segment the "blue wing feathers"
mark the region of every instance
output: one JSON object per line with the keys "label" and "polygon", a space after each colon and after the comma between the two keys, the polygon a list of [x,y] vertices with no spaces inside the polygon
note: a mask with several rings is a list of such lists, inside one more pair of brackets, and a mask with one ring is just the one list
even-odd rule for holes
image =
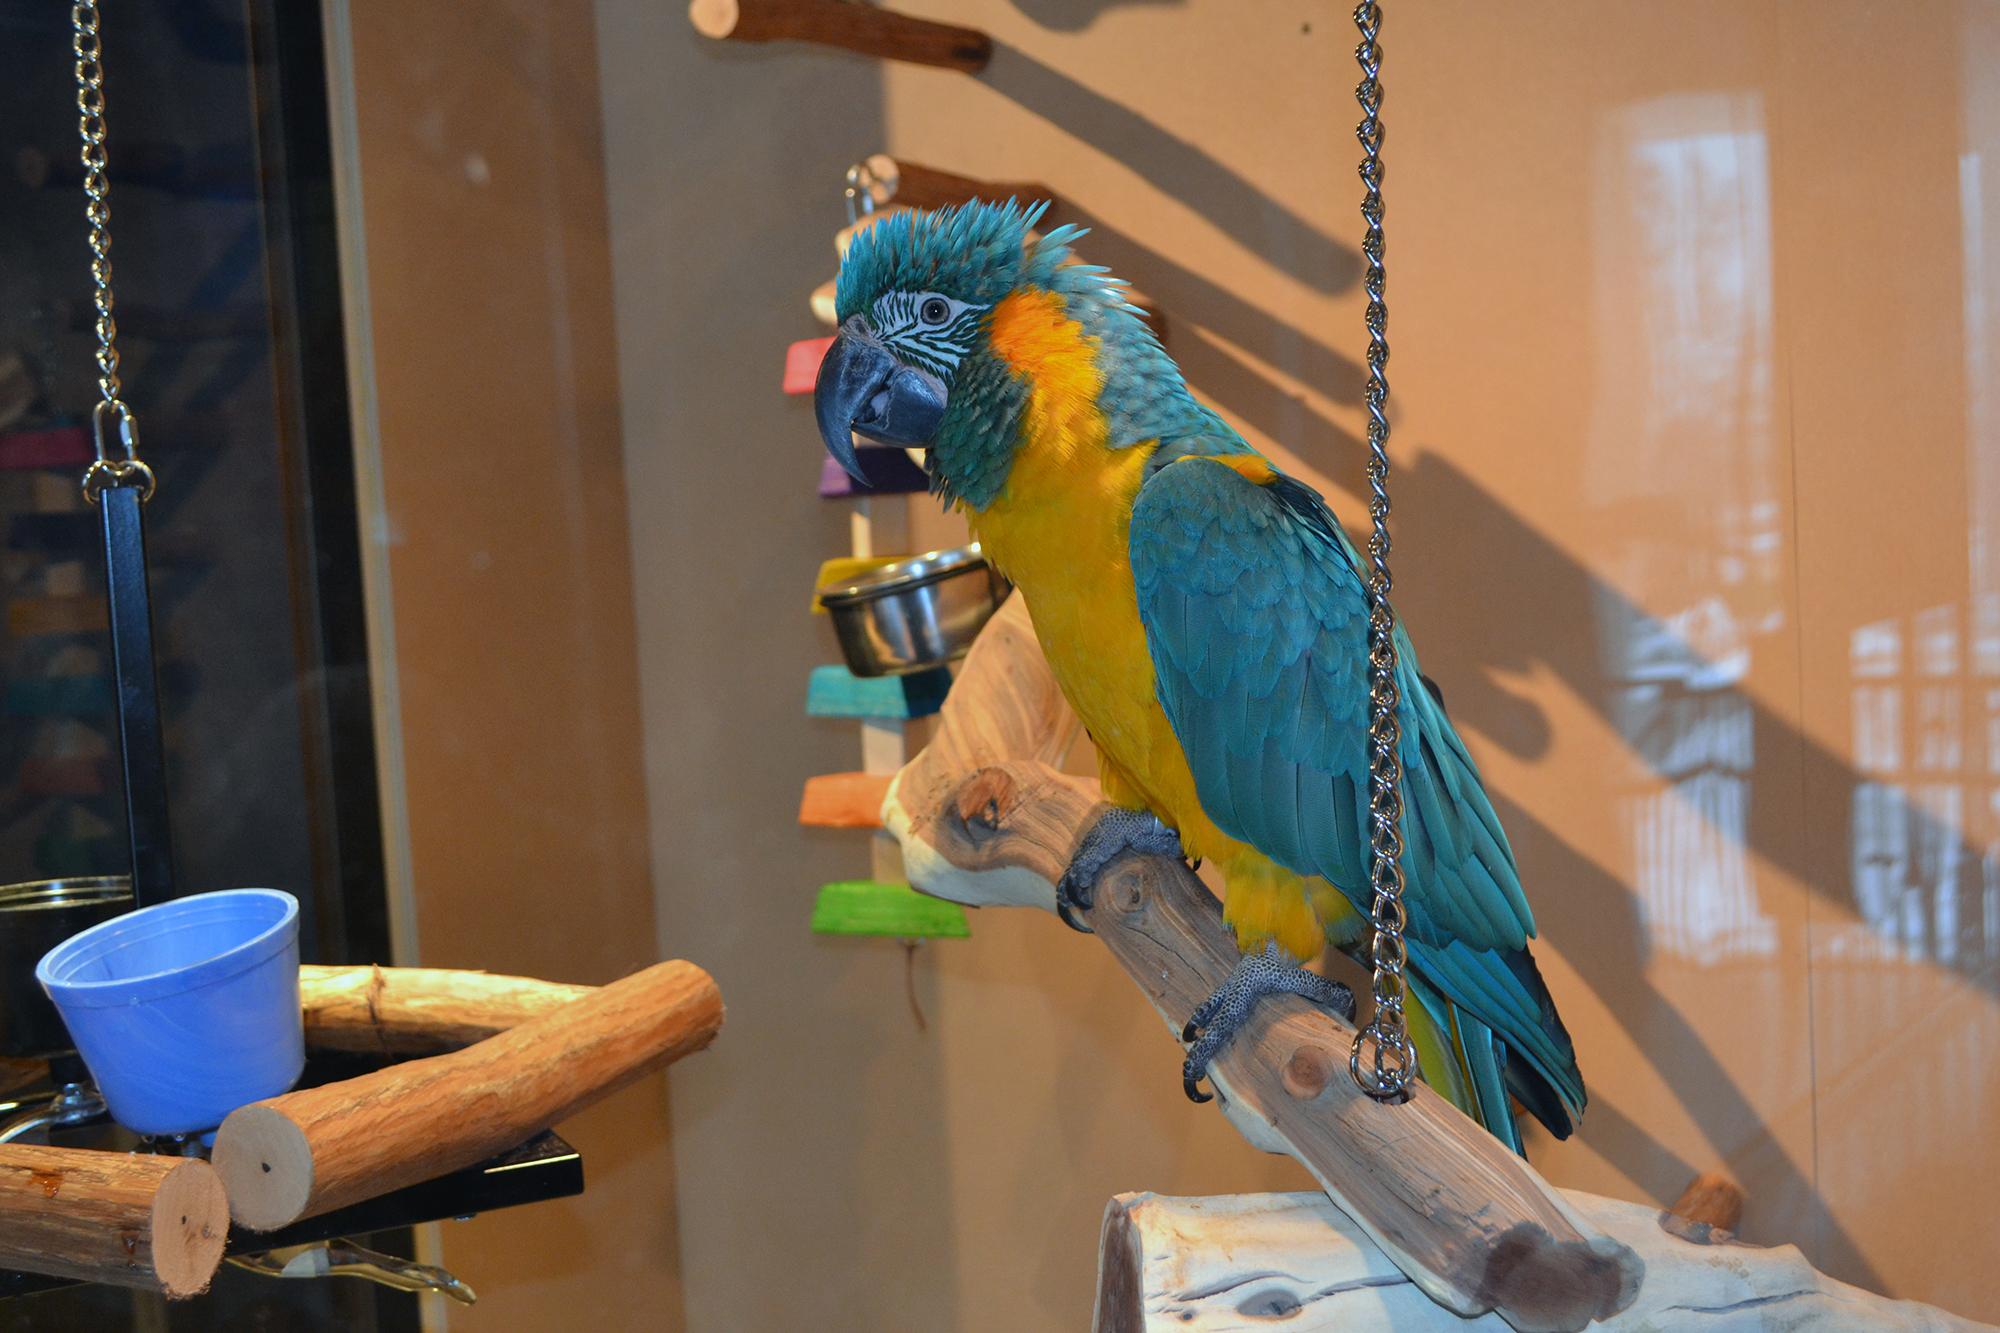
{"label": "blue wing feathers", "polygon": [[[1131,520],[1130,555],[1138,605],[1155,668],[1157,694],[1187,757],[1204,810],[1226,832],[1300,874],[1325,878],[1366,912],[1366,599],[1361,560],[1316,492],[1280,474],[1263,486],[1202,456],[1245,451],[1233,435],[1223,449],[1180,440],[1140,489]],[[1405,869],[1413,960],[1448,999],[1466,1010],[1511,1080],[1521,1076],[1509,1052],[1529,1062],[1571,1115],[1581,1110],[1584,1094],[1569,1042],[1525,947],[1535,928],[1507,840],[1463,742],[1421,680],[1414,652],[1399,632],[1405,786]],[[1521,1100],[1546,1119],[1551,1099],[1539,1084]],[[1492,1069],[1471,1070],[1490,1085]]]}

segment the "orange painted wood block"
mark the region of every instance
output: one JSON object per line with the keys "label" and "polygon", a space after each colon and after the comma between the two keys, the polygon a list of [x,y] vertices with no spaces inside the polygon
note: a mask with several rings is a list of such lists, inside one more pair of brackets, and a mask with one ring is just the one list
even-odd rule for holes
{"label": "orange painted wood block", "polygon": [[806,781],[799,813],[799,822],[804,826],[872,829],[881,827],[880,811],[894,775],[856,772],[812,776]]}
{"label": "orange painted wood block", "polygon": [[102,599],[83,596],[21,597],[10,602],[7,609],[7,628],[12,636],[25,638],[40,635],[62,635],[102,631],[108,628],[108,612]]}

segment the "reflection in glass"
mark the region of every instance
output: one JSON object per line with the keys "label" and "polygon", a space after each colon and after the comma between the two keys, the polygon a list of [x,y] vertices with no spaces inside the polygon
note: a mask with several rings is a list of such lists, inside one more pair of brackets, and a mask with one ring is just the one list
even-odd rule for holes
{"label": "reflection in glass", "polygon": [[1613,718],[1639,764],[1621,800],[1642,914],[1653,948],[1703,962],[1774,954],[1776,925],[1760,906],[1746,842],[1754,765],[1754,714],[1742,690],[1755,637],[1777,631],[1784,622],[1782,543],[1774,429],[1770,182],[1761,100],[1750,94],[1669,96],[1622,108],[1601,125],[1593,210],[1594,293],[1598,325],[1588,498],[1615,530],[1616,590],[1599,589],[1597,619]]}

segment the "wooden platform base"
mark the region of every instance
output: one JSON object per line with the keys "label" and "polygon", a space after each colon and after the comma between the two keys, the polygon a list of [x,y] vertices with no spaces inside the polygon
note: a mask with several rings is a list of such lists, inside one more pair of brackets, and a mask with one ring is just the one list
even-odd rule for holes
{"label": "wooden platform base", "polygon": [[[1319,1193],[1299,1193],[1186,1198],[1124,1193],[1111,1200],[1102,1225],[1095,1333],[1211,1333],[1269,1326],[1290,1333],[1407,1333],[1424,1330],[1506,1330],[1509,1324],[1493,1313],[1467,1321],[1439,1306],[1405,1276],[1357,1225]],[[1637,1204],[1564,1190],[1575,1211],[1643,1259],[1647,1276],[1635,1301],[1592,1330],[1799,1328],[1956,1331],[1988,1328],[1921,1304],[1888,1300],[1814,1271],[1795,1247],[1761,1248],[1721,1239],[1702,1244],[1673,1234],[1669,1214]]]}

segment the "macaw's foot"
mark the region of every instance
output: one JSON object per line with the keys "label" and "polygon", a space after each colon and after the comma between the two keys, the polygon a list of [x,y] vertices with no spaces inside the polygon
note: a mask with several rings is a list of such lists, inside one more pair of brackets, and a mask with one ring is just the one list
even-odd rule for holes
{"label": "macaw's foot", "polygon": [[1093,906],[1096,882],[1109,863],[1128,852],[1179,857],[1184,856],[1177,833],[1149,812],[1115,807],[1102,816],[1086,835],[1057,886],[1057,910],[1065,924],[1083,933],[1093,933],[1077,914]]}
{"label": "macaw's foot", "polygon": [[1273,994],[1294,994],[1327,1007],[1351,1023],[1355,1010],[1352,991],[1345,985],[1303,969],[1271,941],[1261,954],[1243,955],[1229,977],[1192,1015],[1182,1031],[1182,1041],[1193,1042],[1183,1066],[1184,1089],[1189,1099],[1200,1104],[1213,1098],[1197,1089],[1212,1060],[1246,1022],[1258,1000]]}

